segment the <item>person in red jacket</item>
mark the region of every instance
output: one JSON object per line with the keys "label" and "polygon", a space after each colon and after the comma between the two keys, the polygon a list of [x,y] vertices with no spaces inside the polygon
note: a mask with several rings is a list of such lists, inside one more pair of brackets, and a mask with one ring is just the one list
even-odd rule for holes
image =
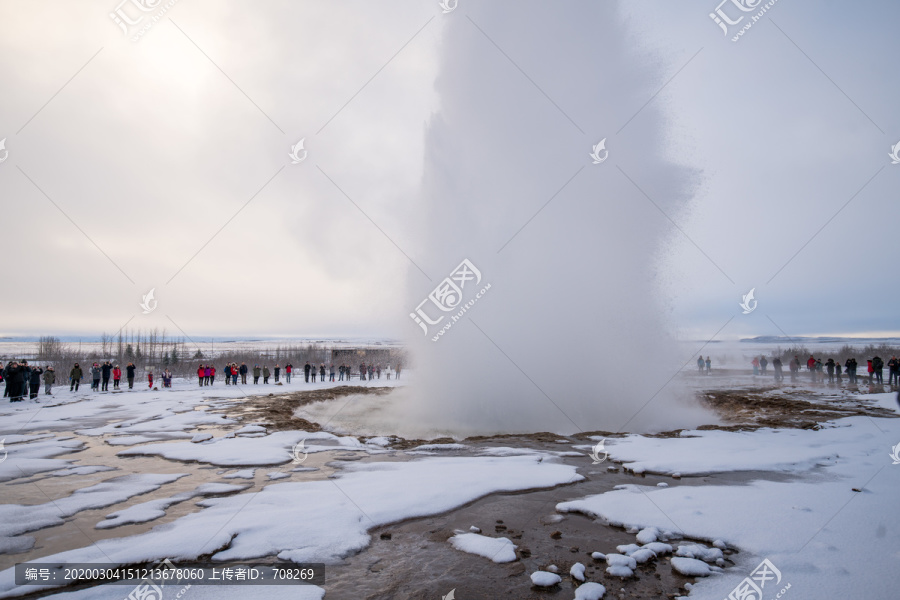
{"label": "person in red jacket", "polygon": [[203,386],[206,373],[204,366],[201,364],[198,368],[197,372],[198,376],[198,380],[199,386]]}
{"label": "person in red jacket", "polygon": [[807,368],[811,375],[813,381],[816,381],[816,359],[811,354],[807,362]]}
{"label": "person in red jacket", "polygon": [[288,363],[285,367],[286,383],[290,383],[292,371],[293,369],[292,364]]}
{"label": "person in red jacket", "polygon": [[119,389],[119,385],[121,377],[121,370],[118,365],[115,365],[113,372],[113,376],[114,390]]}
{"label": "person in red jacket", "polygon": [[215,373],[216,371],[214,366],[213,365],[209,365],[208,369],[209,375],[209,385],[213,385],[215,377]]}

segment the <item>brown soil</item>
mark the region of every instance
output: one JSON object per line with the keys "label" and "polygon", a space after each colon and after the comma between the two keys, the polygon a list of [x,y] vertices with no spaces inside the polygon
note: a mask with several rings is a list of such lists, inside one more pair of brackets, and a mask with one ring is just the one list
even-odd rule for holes
{"label": "brown soil", "polygon": [[704,392],[701,396],[702,402],[716,412],[727,425],[701,426],[697,429],[716,429],[729,431],[758,429],[764,427],[818,429],[823,422],[851,416],[864,416],[886,418],[896,418],[896,413],[873,405],[862,395],[846,395],[830,398],[811,395],[808,391],[783,389],[776,392],[759,392],[743,390],[718,390]]}
{"label": "brown soil", "polygon": [[212,412],[226,413],[244,423],[250,422],[263,424],[269,431],[299,430],[312,432],[322,430],[320,425],[295,416],[294,412],[298,407],[316,402],[334,400],[343,396],[376,394],[382,395],[390,392],[394,388],[384,387],[339,386],[333,388],[277,394],[271,393],[265,396],[251,396],[239,400],[242,412],[233,414],[233,405],[213,410]]}

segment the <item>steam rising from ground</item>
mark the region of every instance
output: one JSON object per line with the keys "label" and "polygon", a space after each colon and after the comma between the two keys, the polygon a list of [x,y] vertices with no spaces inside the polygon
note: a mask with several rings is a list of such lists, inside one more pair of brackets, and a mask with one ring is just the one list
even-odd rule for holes
{"label": "steam rising from ground", "polygon": [[[494,1],[475,5],[447,20],[437,86],[442,105],[428,127],[420,217],[421,246],[412,254],[431,281],[415,268],[410,271],[411,310],[465,258],[472,260],[492,288],[437,342],[430,341],[438,326],[413,341],[415,384],[396,404],[411,422],[463,435],[488,432],[663,430],[711,420],[681,400],[670,378],[691,357],[678,354],[667,332],[656,271],[672,225],[652,203],[670,215],[677,215],[690,192],[692,174],[667,162],[661,154],[666,128],[659,109],[664,95],[639,110],[664,82],[660,58],[644,54],[619,18],[615,3],[530,3]],[[590,149],[604,137],[610,158],[592,165]]]}

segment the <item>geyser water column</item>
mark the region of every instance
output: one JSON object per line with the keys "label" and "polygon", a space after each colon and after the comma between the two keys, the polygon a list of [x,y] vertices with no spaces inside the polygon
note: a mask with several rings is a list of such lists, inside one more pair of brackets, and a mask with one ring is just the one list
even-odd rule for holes
{"label": "geyser water column", "polygon": [[[406,418],[437,433],[559,432],[667,429],[697,422],[698,409],[678,400],[674,383],[664,385],[684,363],[667,333],[657,273],[672,226],[659,209],[676,218],[690,191],[692,174],[661,157],[666,131],[662,96],[643,107],[664,82],[666,62],[640,46],[640,40],[624,23],[615,2],[460,2],[457,10],[443,17],[442,61],[436,82],[441,104],[427,128],[423,185],[412,227],[421,235],[411,256],[431,280],[411,267],[409,313],[466,258],[482,273],[478,291],[489,282],[490,290],[471,305],[472,282],[461,292],[471,307],[435,342],[432,337],[451,319],[430,301],[421,306],[431,320],[446,317],[425,331],[410,317],[410,340],[416,376],[404,408]],[[589,154],[604,137],[609,156],[597,165]]]}

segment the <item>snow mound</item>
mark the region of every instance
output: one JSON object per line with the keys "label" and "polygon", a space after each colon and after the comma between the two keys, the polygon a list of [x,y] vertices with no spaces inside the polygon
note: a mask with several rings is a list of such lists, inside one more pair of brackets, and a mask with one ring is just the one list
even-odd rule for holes
{"label": "snow mound", "polygon": [[606,591],[605,587],[599,583],[589,582],[578,587],[575,591],[575,595],[574,600],[601,600],[603,597]]}
{"label": "snow mound", "polygon": [[604,560],[606,559],[606,555],[602,553],[598,552],[593,552],[591,555],[592,558],[596,560]]}
{"label": "snow mound", "polygon": [[225,479],[243,478],[244,479],[253,479],[255,475],[255,469],[246,469],[244,470],[240,470],[233,473],[228,474],[221,476]]}
{"label": "snow mound", "polygon": [[618,565],[613,566],[609,566],[606,571],[609,575],[624,578],[628,578],[633,576],[633,570],[626,566]]}
{"label": "snow mound", "polygon": [[679,545],[675,555],[681,557],[693,558],[709,562],[713,562],[724,557],[721,550],[717,548],[711,548],[698,544],[690,544],[688,545]]}
{"label": "snow mound", "polygon": [[491,559],[494,563],[505,563],[515,561],[517,557],[515,553],[516,546],[507,538],[493,538],[474,533],[465,533],[456,535],[449,539],[452,546],[458,550]]}
{"label": "snow mound", "polygon": [[638,532],[637,537],[636,535],[637,541],[641,544],[646,544],[651,543],[657,541],[660,534],[659,530],[655,527],[647,527]]}
{"label": "snow mound", "polygon": [[630,554],[630,557],[634,559],[638,564],[643,564],[647,562],[652,559],[656,558],[657,555],[651,550],[646,548],[642,548]]}
{"label": "snow mound", "polygon": [[710,575],[711,573],[710,567],[704,562],[693,558],[679,557],[675,557],[671,559],[672,568],[679,573],[686,576],[703,577]]}
{"label": "snow mound", "polygon": [[551,587],[561,582],[561,579],[559,575],[545,571],[537,571],[532,573],[530,577],[534,586],[543,587]]}
{"label": "snow mound", "polygon": [[618,545],[616,549],[621,554],[627,555],[627,556],[641,548],[641,546],[634,544],[625,544],[623,545]]}
{"label": "snow mound", "polygon": [[575,563],[570,570],[570,575],[575,579],[581,582],[585,582],[585,566],[581,563]]}
{"label": "snow mound", "polygon": [[643,549],[647,549],[653,551],[657,555],[672,553],[673,549],[671,545],[660,542],[654,542],[644,545]]}
{"label": "snow mound", "polygon": [[605,558],[608,565],[612,567],[617,566],[624,566],[632,570],[636,568],[637,563],[634,558],[621,554],[616,554],[607,554]]}
{"label": "snow mound", "polygon": [[211,440],[214,436],[210,433],[198,433],[191,438],[191,443],[199,443]]}

